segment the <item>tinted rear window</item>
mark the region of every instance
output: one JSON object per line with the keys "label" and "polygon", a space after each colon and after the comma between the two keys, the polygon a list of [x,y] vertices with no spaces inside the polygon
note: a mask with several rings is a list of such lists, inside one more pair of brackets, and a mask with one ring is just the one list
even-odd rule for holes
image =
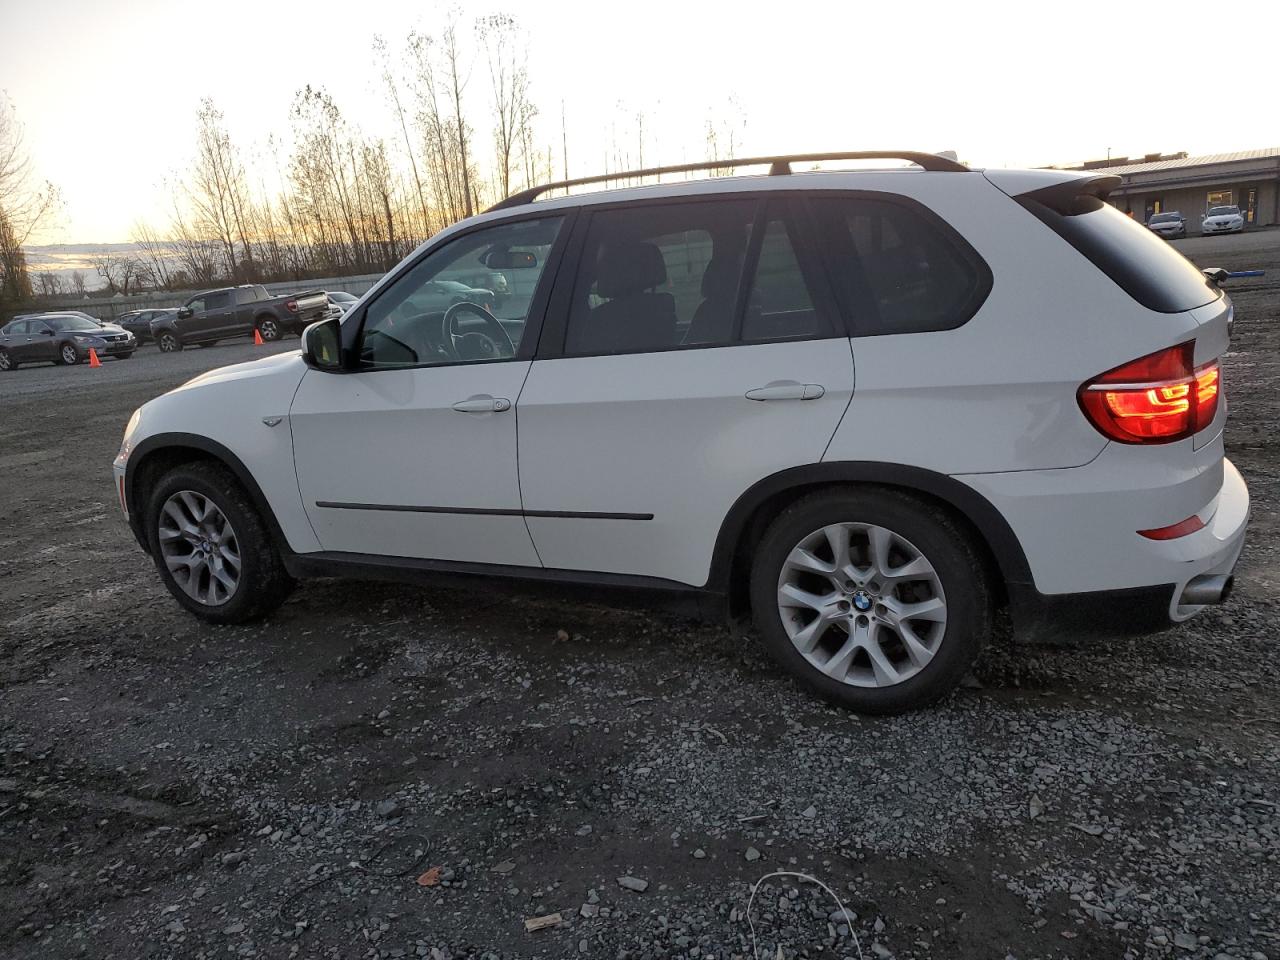
{"label": "tinted rear window", "polygon": [[1081,253],[1140,304],[1154,311],[1166,313],[1182,312],[1216,300],[1218,293],[1198,269],[1162,239],[1133,219],[1096,197],[1084,195],[1075,198],[1066,213],[1047,205],[1029,194],[1015,199]]}

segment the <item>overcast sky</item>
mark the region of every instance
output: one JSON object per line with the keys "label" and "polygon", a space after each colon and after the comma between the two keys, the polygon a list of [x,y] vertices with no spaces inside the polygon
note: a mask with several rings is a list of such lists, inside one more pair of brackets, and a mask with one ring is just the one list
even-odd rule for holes
{"label": "overcast sky", "polygon": [[[694,0],[654,0],[626,3],[493,2],[461,4],[465,21],[498,10],[516,16],[529,31],[532,95],[542,112],[538,140],[559,150],[561,101],[568,117],[570,174],[600,172],[610,139],[632,140],[637,112],[645,112],[645,163],[703,159],[706,121],[746,119],[738,154],[886,148],[951,149],[976,166],[1024,166],[1156,151],[1216,152],[1280,145],[1280,110],[1275,109],[1275,47],[1280,31],[1280,3],[1274,1],[964,4],[952,0],[905,2],[698,3]],[[138,218],[163,226],[170,203],[165,178],[189,163],[198,101],[212,95],[238,143],[261,151],[269,134],[288,134],[292,95],[303,85],[323,86],[363,132],[394,137],[371,47],[377,33],[398,49],[411,27],[430,33],[441,22],[444,6],[394,0],[226,0],[199,4],[178,0],[0,0],[0,86],[15,104],[39,173],[62,187],[68,205],[61,226],[43,242],[124,241]],[[479,146],[488,149],[487,75],[477,60],[468,93]]]}

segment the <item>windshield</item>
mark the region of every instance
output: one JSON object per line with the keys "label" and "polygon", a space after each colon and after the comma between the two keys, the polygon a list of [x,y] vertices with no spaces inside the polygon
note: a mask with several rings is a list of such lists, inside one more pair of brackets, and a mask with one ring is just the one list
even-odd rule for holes
{"label": "windshield", "polygon": [[1239,214],[1239,208],[1235,206],[1212,207],[1209,212],[1209,216],[1227,216]]}
{"label": "windshield", "polygon": [[59,332],[70,331],[96,331],[100,329],[98,324],[82,317],[73,316],[47,318],[46,321],[52,329]]}
{"label": "windshield", "polygon": [[1154,215],[1151,219],[1150,223],[1157,223],[1176,222],[1181,218],[1178,213],[1163,213]]}

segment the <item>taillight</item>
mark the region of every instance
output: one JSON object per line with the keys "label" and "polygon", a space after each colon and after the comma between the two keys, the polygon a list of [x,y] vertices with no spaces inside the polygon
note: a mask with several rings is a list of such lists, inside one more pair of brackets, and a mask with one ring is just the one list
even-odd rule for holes
{"label": "taillight", "polygon": [[1165,443],[1183,439],[1210,425],[1216,415],[1220,390],[1220,363],[1216,360],[1193,369],[1194,340],[1150,354],[1115,368],[1082,385],[1078,393],[1079,402],[1088,419],[1108,438],[1130,444]]}
{"label": "taillight", "polygon": [[298,312],[298,305],[296,300],[291,299],[285,302],[285,308],[289,311],[294,313]]}

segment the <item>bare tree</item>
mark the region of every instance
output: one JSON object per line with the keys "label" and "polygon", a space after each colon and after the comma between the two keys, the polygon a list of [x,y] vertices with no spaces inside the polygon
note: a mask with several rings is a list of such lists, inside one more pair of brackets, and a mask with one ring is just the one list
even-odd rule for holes
{"label": "bare tree", "polygon": [[83,299],[87,295],[86,286],[86,280],[84,272],[80,270],[77,270],[72,273],[70,282],[71,291],[77,297]]}
{"label": "bare tree", "polygon": [[203,99],[198,113],[197,154],[188,193],[194,207],[197,229],[221,243],[227,273],[234,280],[254,280],[252,244],[248,227],[250,204],[243,164],[225,129],[223,116],[210,98]]}
{"label": "bare tree", "polygon": [[495,14],[477,21],[477,31],[485,48],[493,105],[497,184],[499,195],[505,197],[512,192],[512,167],[523,165],[526,186],[532,179],[532,123],[536,110],[529,97],[529,80],[527,66],[527,48],[524,37],[515,20],[507,15]]}
{"label": "bare tree", "polygon": [[385,42],[379,35],[374,37],[374,48],[383,65],[382,79],[387,88],[394,107],[404,141],[406,153],[410,164],[421,218],[421,230],[424,234],[430,231],[431,219],[429,215],[413,144],[411,139],[397,82],[390,66],[390,61]]}
{"label": "bare tree", "polygon": [[64,292],[63,288],[62,279],[58,274],[52,271],[42,271],[37,273],[35,286],[39,295],[46,298],[59,296]]}
{"label": "bare tree", "polygon": [[136,257],[128,254],[116,254],[107,252],[95,257],[93,263],[96,272],[105,282],[110,293],[127,296],[132,292],[138,291],[144,266]]}
{"label": "bare tree", "polygon": [[36,181],[30,157],[25,149],[23,131],[11,102],[4,97],[0,102],[0,308],[7,303],[18,303],[31,297],[32,290],[23,248],[37,231],[48,225],[62,206],[60,193],[51,183]]}
{"label": "bare tree", "polygon": [[158,288],[170,289],[170,275],[176,258],[173,246],[169,241],[161,239],[149,225],[143,221],[137,221],[131,233],[131,238],[141,251],[141,260],[146,268],[145,272],[150,284]]}

